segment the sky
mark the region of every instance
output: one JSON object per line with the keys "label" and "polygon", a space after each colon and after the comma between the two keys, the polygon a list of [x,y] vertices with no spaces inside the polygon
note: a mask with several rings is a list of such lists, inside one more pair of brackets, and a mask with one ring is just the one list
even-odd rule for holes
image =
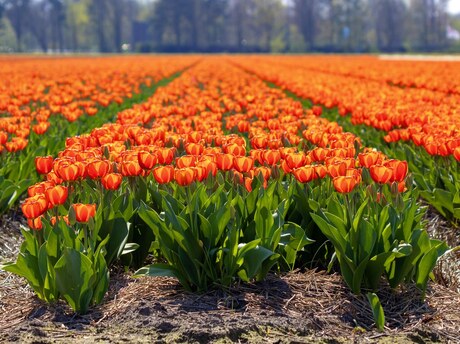
{"label": "sky", "polygon": [[450,0],[448,4],[448,11],[453,14],[455,14],[460,13],[460,0]]}

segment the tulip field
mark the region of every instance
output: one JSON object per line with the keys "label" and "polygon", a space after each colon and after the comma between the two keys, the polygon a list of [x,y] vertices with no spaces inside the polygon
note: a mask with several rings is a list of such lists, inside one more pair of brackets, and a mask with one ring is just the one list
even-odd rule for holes
{"label": "tulip field", "polygon": [[181,56],[71,57],[58,59],[41,57],[0,57],[0,213],[6,218],[17,209],[23,218],[22,241],[18,256],[0,266],[3,271],[21,276],[42,303],[65,302],[72,313],[84,314],[106,301],[113,269],[123,268],[132,279],[172,276],[185,291],[201,294],[213,290],[266,281],[269,276],[315,269],[338,274],[352,294],[365,296],[377,332],[387,330],[386,309],[380,298],[382,288],[389,288],[396,294],[408,286],[416,286],[419,302],[424,302],[439,259],[459,249],[431,236],[426,227],[426,211],[430,208],[455,230],[460,222],[460,62],[386,61],[370,56]]}

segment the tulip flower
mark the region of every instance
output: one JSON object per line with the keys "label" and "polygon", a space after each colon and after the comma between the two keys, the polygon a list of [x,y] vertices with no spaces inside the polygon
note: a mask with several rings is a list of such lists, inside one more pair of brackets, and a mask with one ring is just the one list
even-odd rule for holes
{"label": "tulip flower", "polygon": [[35,165],[36,169],[39,174],[46,174],[50,172],[52,170],[53,166],[53,160],[54,160],[52,156],[46,156],[44,157],[36,157],[35,160]]}
{"label": "tulip flower", "polygon": [[237,171],[242,173],[247,172],[248,172],[253,168],[254,162],[253,158],[244,156],[235,156],[234,161],[234,167]]}
{"label": "tulip flower", "polygon": [[391,168],[383,165],[373,165],[375,166],[371,166],[369,170],[370,172],[371,177],[375,182],[380,184],[384,184],[390,181],[393,176],[393,172]]}
{"label": "tulip flower", "polygon": [[281,154],[279,150],[264,150],[262,153],[262,158],[264,162],[265,163],[271,166],[276,165],[279,161],[281,158]]}
{"label": "tulip flower", "polygon": [[69,163],[59,164],[57,170],[55,165],[54,169],[55,168],[56,175],[59,177],[64,181],[74,181],[83,176],[80,165],[82,163],[76,162],[74,163]]}
{"label": "tulip flower", "polygon": [[86,165],[86,174],[92,179],[96,179],[104,177],[109,172],[111,168],[111,163],[107,160],[103,160],[97,159],[90,162]]}
{"label": "tulip flower", "polygon": [[174,158],[175,148],[159,148],[156,152],[158,159],[158,163],[163,165],[167,165],[171,164]]}
{"label": "tulip flower", "polygon": [[55,226],[57,221],[64,221],[67,225],[71,225],[70,224],[68,216],[57,216],[59,217],[54,216],[52,218],[51,216],[50,222],[52,226]]}
{"label": "tulip flower", "polygon": [[369,168],[374,165],[377,164],[380,158],[380,154],[377,152],[368,152],[364,153],[359,153],[358,155],[358,159],[361,166],[364,167]]}
{"label": "tulip flower", "polygon": [[138,153],[138,161],[141,168],[149,170],[153,168],[158,162],[158,156],[154,153],[147,151],[142,151]]}
{"label": "tulip flower", "polygon": [[118,173],[109,173],[107,174],[101,178],[101,180],[103,187],[107,190],[114,190],[118,189],[122,181],[122,175]]}
{"label": "tulip flower", "polygon": [[129,161],[123,161],[120,163],[120,167],[121,173],[123,176],[131,177],[138,176],[141,174],[142,170],[141,166],[139,165],[138,161],[133,161],[127,160]]}
{"label": "tulip flower", "polygon": [[306,155],[302,152],[297,152],[299,153],[290,153],[286,155],[285,160],[289,168],[293,169],[298,168],[305,165],[307,159]]}
{"label": "tulip flower", "polygon": [[403,161],[392,159],[385,162],[384,165],[391,168],[393,173],[392,172],[392,177],[390,178],[390,182],[402,182],[406,177],[408,170],[408,165],[406,161]]}
{"label": "tulip flower", "polygon": [[355,176],[338,176],[333,179],[333,184],[336,191],[340,193],[348,193],[352,191],[358,183],[358,181]]}
{"label": "tulip flower", "polygon": [[223,171],[227,171],[233,168],[234,162],[234,157],[232,154],[222,153],[216,155],[216,162],[218,169]]}
{"label": "tulip flower", "polygon": [[337,177],[338,176],[345,176],[346,174],[347,166],[345,162],[341,161],[334,163],[327,166],[327,168],[329,175],[333,178]]}
{"label": "tulip flower", "polygon": [[75,203],[77,204],[72,204],[72,207],[75,213],[75,217],[77,222],[84,223],[88,223],[89,219],[94,217],[96,212],[96,205],[94,204],[87,204]]}
{"label": "tulip flower", "polygon": [[240,156],[244,156],[246,155],[246,151],[245,147],[240,145],[236,143],[232,143],[223,147],[224,148],[224,152],[230,154],[234,155],[235,157]]}
{"label": "tulip flower", "polygon": [[24,202],[21,207],[23,213],[25,217],[29,219],[33,219],[38,217],[44,213],[48,208],[48,201],[47,201],[45,196],[41,194],[40,194],[35,195],[35,196],[27,198]]}
{"label": "tulip flower", "polygon": [[174,178],[174,167],[170,165],[166,165],[168,166],[161,166],[154,169],[153,170],[153,174],[155,179],[159,184],[163,184],[171,182]]}
{"label": "tulip flower", "polygon": [[185,156],[178,157],[176,160],[176,166],[179,168],[183,168],[192,167],[196,165],[196,160],[197,160],[196,156],[192,155],[183,155]]}
{"label": "tulip flower", "polygon": [[292,172],[297,180],[302,183],[306,183],[311,181],[317,177],[315,170],[313,166],[304,166],[297,169],[294,169],[293,172]]}
{"label": "tulip flower", "polygon": [[42,216],[40,216],[36,218],[28,218],[27,221],[28,225],[30,229],[39,230],[41,230],[43,227],[42,220]]}
{"label": "tulip flower", "polygon": [[456,160],[460,162],[460,146],[458,147],[456,147],[453,152],[453,154]]}
{"label": "tulip flower", "polygon": [[204,146],[202,144],[196,143],[188,143],[187,145],[186,143],[185,149],[187,153],[187,154],[191,155],[198,156],[202,154],[204,150]]}
{"label": "tulip flower", "polygon": [[195,171],[191,168],[181,168],[175,170],[174,178],[177,183],[182,186],[186,186],[191,184],[195,179]]}
{"label": "tulip flower", "polygon": [[61,205],[64,204],[67,199],[68,195],[68,188],[64,186],[60,185],[56,185],[45,190],[45,195],[47,200],[51,206]]}

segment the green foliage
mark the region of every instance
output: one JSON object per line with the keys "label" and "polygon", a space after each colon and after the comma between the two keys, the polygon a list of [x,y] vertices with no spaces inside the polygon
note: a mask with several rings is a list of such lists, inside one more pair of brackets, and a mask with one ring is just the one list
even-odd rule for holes
{"label": "green foliage", "polygon": [[371,307],[373,313],[373,317],[378,330],[383,331],[385,323],[385,317],[383,308],[378,297],[375,293],[367,293],[366,296],[368,300]]}
{"label": "green foliage", "polygon": [[218,187],[214,192],[208,193],[204,184],[200,184],[192,191],[192,186],[188,187],[186,198],[181,201],[162,191],[162,207],[164,211],[159,213],[146,204],[140,206],[139,215],[152,230],[158,243],[157,247],[168,264],[154,264],[143,268],[137,271],[135,275],[158,275],[175,276],[186,289],[203,291],[214,285],[230,285],[237,275],[246,282],[265,271],[263,264],[276,254],[261,245],[261,238],[246,242],[241,242],[242,232],[241,228],[242,220],[236,209],[244,203],[240,195],[225,191],[223,186]]}
{"label": "green foliage", "polygon": [[5,179],[4,177],[0,177],[0,189],[2,191],[0,195],[0,215],[4,213],[13,206],[16,202],[27,189],[31,183],[29,179],[20,180],[19,182],[15,182],[11,180]]}

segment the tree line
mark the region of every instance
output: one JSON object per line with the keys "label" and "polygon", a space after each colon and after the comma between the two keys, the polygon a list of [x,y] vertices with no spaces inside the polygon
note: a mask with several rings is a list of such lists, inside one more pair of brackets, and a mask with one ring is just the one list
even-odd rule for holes
{"label": "tree line", "polygon": [[451,43],[446,34],[450,19],[446,9],[448,0],[128,0],[0,0],[0,51],[87,52],[118,53],[123,51],[144,52],[363,52],[428,51],[449,49]]}

